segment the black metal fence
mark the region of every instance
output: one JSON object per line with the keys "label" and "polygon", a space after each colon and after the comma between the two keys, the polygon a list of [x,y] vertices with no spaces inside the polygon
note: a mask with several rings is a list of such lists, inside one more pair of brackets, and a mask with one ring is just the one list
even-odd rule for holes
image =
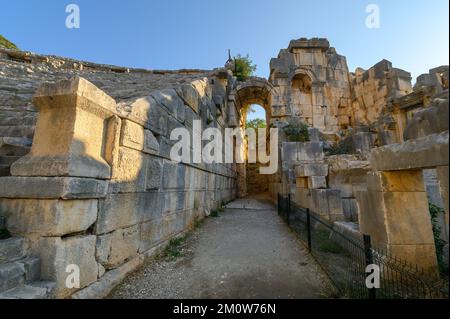
{"label": "black metal fence", "polygon": [[[350,232],[343,229],[339,229],[332,223],[307,209],[300,207],[293,202],[290,195],[285,197],[278,194],[278,213],[305,244],[312,255],[328,275],[343,297],[358,299],[435,299],[448,298],[448,281],[432,282],[424,278],[430,278],[419,267],[410,264],[386,253],[380,249],[372,247],[370,236],[360,235],[356,232]],[[378,277],[379,288],[368,288],[366,281],[372,284],[376,283]],[[380,276],[370,276],[374,270],[378,272]]]}

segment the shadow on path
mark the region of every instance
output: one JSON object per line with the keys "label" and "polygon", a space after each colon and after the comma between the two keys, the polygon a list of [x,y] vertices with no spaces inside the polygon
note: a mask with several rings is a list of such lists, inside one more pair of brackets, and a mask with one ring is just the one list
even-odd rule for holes
{"label": "shadow on path", "polygon": [[202,227],[193,232],[188,238],[181,252],[183,257],[173,260],[166,258],[152,262],[127,278],[112,294],[110,298],[282,298],[327,298],[333,290],[327,278],[295,236],[277,215],[275,206],[263,196],[255,196],[245,199],[241,199],[229,204],[223,214],[217,218],[208,218]]}

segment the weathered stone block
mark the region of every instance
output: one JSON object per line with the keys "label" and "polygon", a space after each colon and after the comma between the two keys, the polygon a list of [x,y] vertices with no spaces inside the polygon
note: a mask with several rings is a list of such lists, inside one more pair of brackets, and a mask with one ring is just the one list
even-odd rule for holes
{"label": "weathered stone block", "polygon": [[46,237],[58,237],[87,230],[97,219],[97,199],[83,200],[49,200],[27,199],[2,199],[0,202],[0,211],[9,213],[8,224],[8,229],[14,234],[22,236],[32,235],[30,234]]}
{"label": "weathered stone block", "polygon": [[146,183],[147,161],[148,157],[141,152],[125,147],[120,147],[117,162],[113,165],[112,174],[112,178],[110,186],[110,193],[143,192],[146,188]]}
{"label": "weathered stone block", "polygon": [[309,177],[308,178],[308,188],[313,189],[322,189],[327,188],[327,182],[325,177],[323,176],[311,176]]}
{"label": "weathered stone block", "polygon": [[307,177],[297,177],[296,180],[296,184],[297,188],[309,188],[308,179]]}
{"label": "weathered stone block", "polygon": [[129,119],[141,125],[145,128],[150,130],[156,134],[161,135],[167,135],[167,128],[168,114],[166,110],[156,102],[152,96],[148,96],[141,98],[137,99],[130,103],[127,103],[126,106],[123,106],[123,109],[130,109],[124,115]]}
{"label": "weathered stone block", "polygon": [[134,271],[143,264],[143,258],[136,257],[123,265],[115,269],[109,271],[96,282],[85,288],[75,293],[70,297],[73,299],[97,299],[106,298],[113,289],[125,279],[127,275]]}
{"label": "weathered stone block", "polygon": [[144,127],[129,120],[124,120],[122,124],[122,129],[120,141],[120,145],[139,151],[150,154],[159,154],[159,144],[157,140],[151,131],[144,129]]}
{"label": "weathered stone block", "polygon": [[147,167],[146,185],[146,189],[149,190],[154,190],[159,189],[162,185],[162,180],[163,160],[159,158],[153,158],[153,157],[149,159]]}
{"label": "weathered stone block", "polygon": [[0,264],[14,261],[23,258],[26,254],[26,249],[25,240],[22,238],[13,238],[8,239],[0,240]]}
{"label": "weathered stone block", "polygon": [[77,265],[80,270],[80,288],[83,288],[96,281],[98,277],[98,268],[95,256],[95,250],[96,236],[78,236],[64,239],[57,237],[51,237],[41,238],[38,243],[37,252],[41,257],[42,279],[56,282],[57,286],[55,292],[56,298],[66,298],[78,289],[71,289],[66,287],[66,280],[69,274],[65,271],[68,265]]}
{"label": "weathered stone block", "polygon": [[[422,267],[431,272],[437,273],[437,263],[435,251],[427,256],[422,255],[423,259],[414,259],[417,254],[410,254],[409,251],[414,251],[424,245],[434,246],[434,239],[429,211],[427,194],[424,190],[422,175],[421,171],[400,171],[396,172],[379,172],[369,173],[368,180],[368,192],[357,192],[357,198],[360,209],[359,219],[362,232],[371,235],[374,246],[390,248],[396,246],[405,246],[405,250],[398,248],[396,257],[409,261]],[[431,252],[427,248],[425,251]]]}
{"label": "weathered stone block", "polygon": [[185,202],[186,198],[185,199],[186,194],[183,190],[183,192],[179,192],[169,191],[170,192],[165,192],[163,196],[164,196],[163,213],[166,214],[171,213],[184,209]]}
{"label": "weathered stone block", "polygon": [[[429,216],[428,200],[426,192],[382,192],[383,200],[383,204],[386,208],[386,224],[389,244],[393,245],[406,244],[434,244],[434,239],[432,231],[431,219]],[[405,218],[414,222],[405,223]]]}
{"label": "weathered stone block", "polygon": [[23,268],[20,264],[14,263],[9,263],[5,264],[0,264],[0,293],[18,286],[22,285],[25,281],[25,272]]}
{"label": "weathered stone block", "polygon": [[118,229],[130,227],[138,223],[160,218],[162,211],[163,194],[156,192],[147,192],[145,193],[136,193],[114,194],[109,195],[103,200],[99,201],[99,208],[98,219],[96,225],[96,234],[103,234],[111,232]]}
{"label": "weathered stone block", "polygon": [[120,229],[107,234],[98,236],[96,244],[96,257],[98,262],[106,269],[112,269],[117,267],[124,263],[125,261],[133,258],[137,255],[139,244],[139,226],[137,225],[128,228]]}
{"label": "weathered stone block", "polygon": [[311,210],[327,219],[334,220],[339,219],[336,217],[340,216],[343,217],[343,213],[342,202],[340,192],[341,191],[329,189],[310,189],[311,197]]}
{"label": "weathered stone block", "polygon": [[174,89],[165,89],[167,90],[155,91],[151,95],[155,100],[156,102],[166,108],[170,114],[171,114],[179,120],[184,121],[185,113],[185,109],[183,101]]}
{"label": "weathered stone block", "polygon": [[385,192],[425,192],[425,186],[423,178],[422,170],[406,170],[404,171],[380,172],[369,172],[367,175],[368,188],[369,190]]}
{"label": "weathered stone block", "polygon": [[201,99],[198,91],[190,84],[185,84],[176,88],[176,91],[178,94],[184,101],[194,112],[199,113],[201,103]]}
{"label": "weathered stone block", "polygon": [[33,100],[39,111],[38,119],[32,148],[30,153],[12,165],[11,172],[13,176],[63,176],[88,177],[106,179],[111,176],[110,167],[104,158],[103,152],[105,143],[106,120],[114,115],[116,111],[116,102],[105,93],[83,78],[75,77],[69,80],[64,80],[54,84],[45,83],[38,90]]}
{"label": "weathered stone block", "polygon": [[186,167],[184,164],[167,161],[164,161],[163,174],[163,188],[168,189],[185,189],[185,175]]}
{"label": "weathered stone block", "polygon": [[440,166],[448,166],[449,162],[449,131],[438,134],[430,135],[419,139],[411,140],[401,144],[393,144],[373,149],[371,155],[371,164],[374,169],[380,171],[390,171],[414,169],[429,168]]}
{"label": "weathered stone block", "polygon": [[304,143],[298,143],[298,160],[301,161],[320,161],[324,159],[323,147],[321,143],[319,142],[306,142]]}
{"label": "weathered stone block", "polygon": [[359,209],[357,201],[355,198],[342,198],[343,211],[344,215],[346,221],[353,222],[357,222],[358,220]]}
{"label": "weathered stone block", "polygon": [[185,212],[184,211],[173,214],[169,214],[165,215],[160,219],[141,224],[140,235],[140,245],[139,252],[142,253],[147,251],[151,249],[160,243],[171,238],[181,232],[185,229]]}
{"label": "weathered stone block", "polygon": [[297,188],[294,199],[295,202],[302,207],[311,209],[311,195],[310,190],[309,190],[305,188]]}
{"label": "weathered stone block", "polygon": [[52,199],[79,199],[102,198],[106,196],[108,186],[108,182],[101,180],[84,178],[64,177],[0,177],[0,198]]}
{"label": "weathered stone block", "polygon": [[302,164],[296,167],[295,169],[295,173],[296,177],[300,177],[321,176],[328,176],[328,164],[310,163],[306,164]]}

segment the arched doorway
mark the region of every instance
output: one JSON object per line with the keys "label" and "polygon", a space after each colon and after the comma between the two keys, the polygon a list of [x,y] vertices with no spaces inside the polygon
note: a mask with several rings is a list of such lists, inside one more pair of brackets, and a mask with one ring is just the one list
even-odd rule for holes
{"label": "arched doorway", "polygon": [[[261,162],[257,156],[257,162],[255,163],[248,162],[246,168],[246,175],[247,195],[255,195],[269,192],[269,188],[270,176],[268,175],[260,174]],[[257,104],[252,104],[249,108],[246,115],[246,130],[252,129],[255,130],[256,138],[263,130],[267,136],[267,130],[269,126],[266,119],[267,119],[266,110],[261,106]],[[267,140],[266,141],[266,145],[268,145]]]}
{"label": "arched doorway", "polygon": [[[239,124],[241,128],[246,128],[247,121],[257,118],[265,125],[267,140],[271,139],[268,133],[271,125],[272,115],[272,101],[276,94],[274,87],[266,80],[261,78],[252,78],[247,81],[239,84],[232,93],[236,108],[239,114]],[[270,182],[271,175],[260,176],[259,171],[260,165],[257,161],[256,165],[238,164],[238,192],[242,198],[249,194],[255,194],[266,191],[266,187],[255,187],[262,183],[268,186]],[[249,111],[257,109],[255,113]],[[270,144],[266,141],[266,146]],[[248,153],[248,144],[247,151]]]}

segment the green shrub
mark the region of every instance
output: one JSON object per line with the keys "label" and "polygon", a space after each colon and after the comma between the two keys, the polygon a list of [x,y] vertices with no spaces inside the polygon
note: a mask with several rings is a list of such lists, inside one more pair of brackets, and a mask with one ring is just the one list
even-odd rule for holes
{"label": "green shrub", "polygon": [[180,237],[171,239],[168,245],[165,249],[164,252],[164,256],[168,257],[170,259],[176,259],[183,256],[182,252],[181,251],[181,245],[186,241],[186,237],[184,236]]}
{"label": "green shrub", "polygon": [[310,141],[309,137],[308,126],[307,124],[300,122],[299,123],[291,124],[285,127],[283,130],[285,134],[290,142],[306,142]]}
{"label": "green shrub", "polygon": [[351,152],[350,148],[349,147],[346,143],[340,142],[337,143],[327,147],[324,149],[325,153],[327,156],[336,155],[350,154]]}
{"label": "green shrub", "polygon": [[257,67],[252,61],[248,55],[244,57],[239,54],[234,58],[235,68],[234,75],[235,75],[238,81],[246,81],[251,75],[252,77],[255,71],[256,71]]}
{"label": "green shrub", "polygon": [[445,241],[441,239],[442,230],[439,224],[438,219],[440,215],[445,213],[443,209],[435,205],[429,201],[429,209],[432,223],[434,239],[436,248],[436,252],[438,260],[439,265],[441,272],[448,272],[448,269],[445,269],[443,257],[444,253]]}
{"label": "green shrub", "polygon": [[314,240],[317,242],[318,246],[318,250],[322,251],[323,252],[335,254],[340,254],[344,252],[344,251],[341,246],[331,239],[329,233],[325,231],[317,231],[314,235]]}
{"label": "green shrub", "polygon": [[0,47],[4,47],[8,49],[14,49],[18,50],[17,46],[11,42],[9,41],[1,35],[0,36]]}

